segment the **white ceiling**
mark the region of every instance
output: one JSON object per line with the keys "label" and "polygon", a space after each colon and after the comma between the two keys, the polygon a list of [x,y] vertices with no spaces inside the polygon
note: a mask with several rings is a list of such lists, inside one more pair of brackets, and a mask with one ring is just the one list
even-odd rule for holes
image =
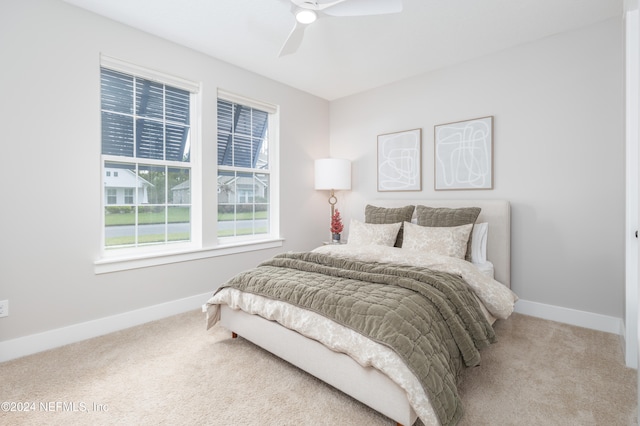
{"label": "white ceiling", "polygon": [[278,59],[278,54],[294,23],[289,0],[64,0],[70,3],[172,41],[326,99],[332,100],[500,50],[615,17],[622,17],[622,0],[403,0],[404,8],[400,14],[360,17],[325,17],[306,28],[304,41],[296,53]]}

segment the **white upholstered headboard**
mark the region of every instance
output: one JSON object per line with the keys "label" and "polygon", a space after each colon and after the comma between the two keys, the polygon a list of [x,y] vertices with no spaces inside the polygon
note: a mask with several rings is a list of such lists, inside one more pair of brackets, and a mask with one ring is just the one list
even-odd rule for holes
{"label": "white upholstered headboard", "polygon": [[409,200],[404,200],[373,200],[367,204],[383,207],[400,207],[408,205],[422,205],[430,207],[446,207],[450,208],[471,207],[480,207],[481,211],[476,223],[488,222],[487,258],[494,266],[495,279],[510,288],[510,231],[511,227],[510,218],[510,203],[505,200]]}

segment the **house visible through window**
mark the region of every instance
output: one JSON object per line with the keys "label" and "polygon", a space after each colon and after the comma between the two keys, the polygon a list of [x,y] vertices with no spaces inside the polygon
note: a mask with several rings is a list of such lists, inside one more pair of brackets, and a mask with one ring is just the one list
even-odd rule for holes
{"label": "house visible through window", "polygon": [[273,178],[272,155],[270,143],[271,133],[270,125],[275,109],[269,111],[268,105],[265,109],[227,99],[221,96],[218,100],[218,141],[217,145],[218,159],[217,189],[218,195],[218,236],[223,238],[228,237],[262,237],[272,234],[276,225],[272,214],[273,190]]}
{"label": "house visible through window", "polygon": [[103,66],[101,72],[102,154],[104,204],[104,247],[110,248],[136,247],[182,241],[190,241],[192,237],[192,207],[190,193],[190,182],[193,172],[191,153],[191,115],[192,93],[188,90],[163,83],[160,79],[149,79]]}

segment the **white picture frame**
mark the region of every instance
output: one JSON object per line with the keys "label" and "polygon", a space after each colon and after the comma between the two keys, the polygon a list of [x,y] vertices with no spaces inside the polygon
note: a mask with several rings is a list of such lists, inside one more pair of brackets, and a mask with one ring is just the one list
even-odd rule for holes
{"label": "white picture frame", "polygon": [[458,190],[493,189],[493,115],[474,119],[443,124],[434,126],[434,171],[435,175],[434,190]]}
{"label": "white picture frame", "polygon": [[422,185],[422,129],[413,129],[405,131],[378,135],[377,142],[377,192],[396,191],[422,191]]}

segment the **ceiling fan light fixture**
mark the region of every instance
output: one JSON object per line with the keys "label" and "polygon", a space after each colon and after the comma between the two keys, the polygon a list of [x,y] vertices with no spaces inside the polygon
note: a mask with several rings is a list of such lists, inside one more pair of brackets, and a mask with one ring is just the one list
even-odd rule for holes
{"label": "ceiling fan light fixture", "polygon": [[310,24],[314,22],[317,18],[317,15],[315,11],[307,9],[301,9],[295,12],[295,17],[298,22],[302,24]]}

